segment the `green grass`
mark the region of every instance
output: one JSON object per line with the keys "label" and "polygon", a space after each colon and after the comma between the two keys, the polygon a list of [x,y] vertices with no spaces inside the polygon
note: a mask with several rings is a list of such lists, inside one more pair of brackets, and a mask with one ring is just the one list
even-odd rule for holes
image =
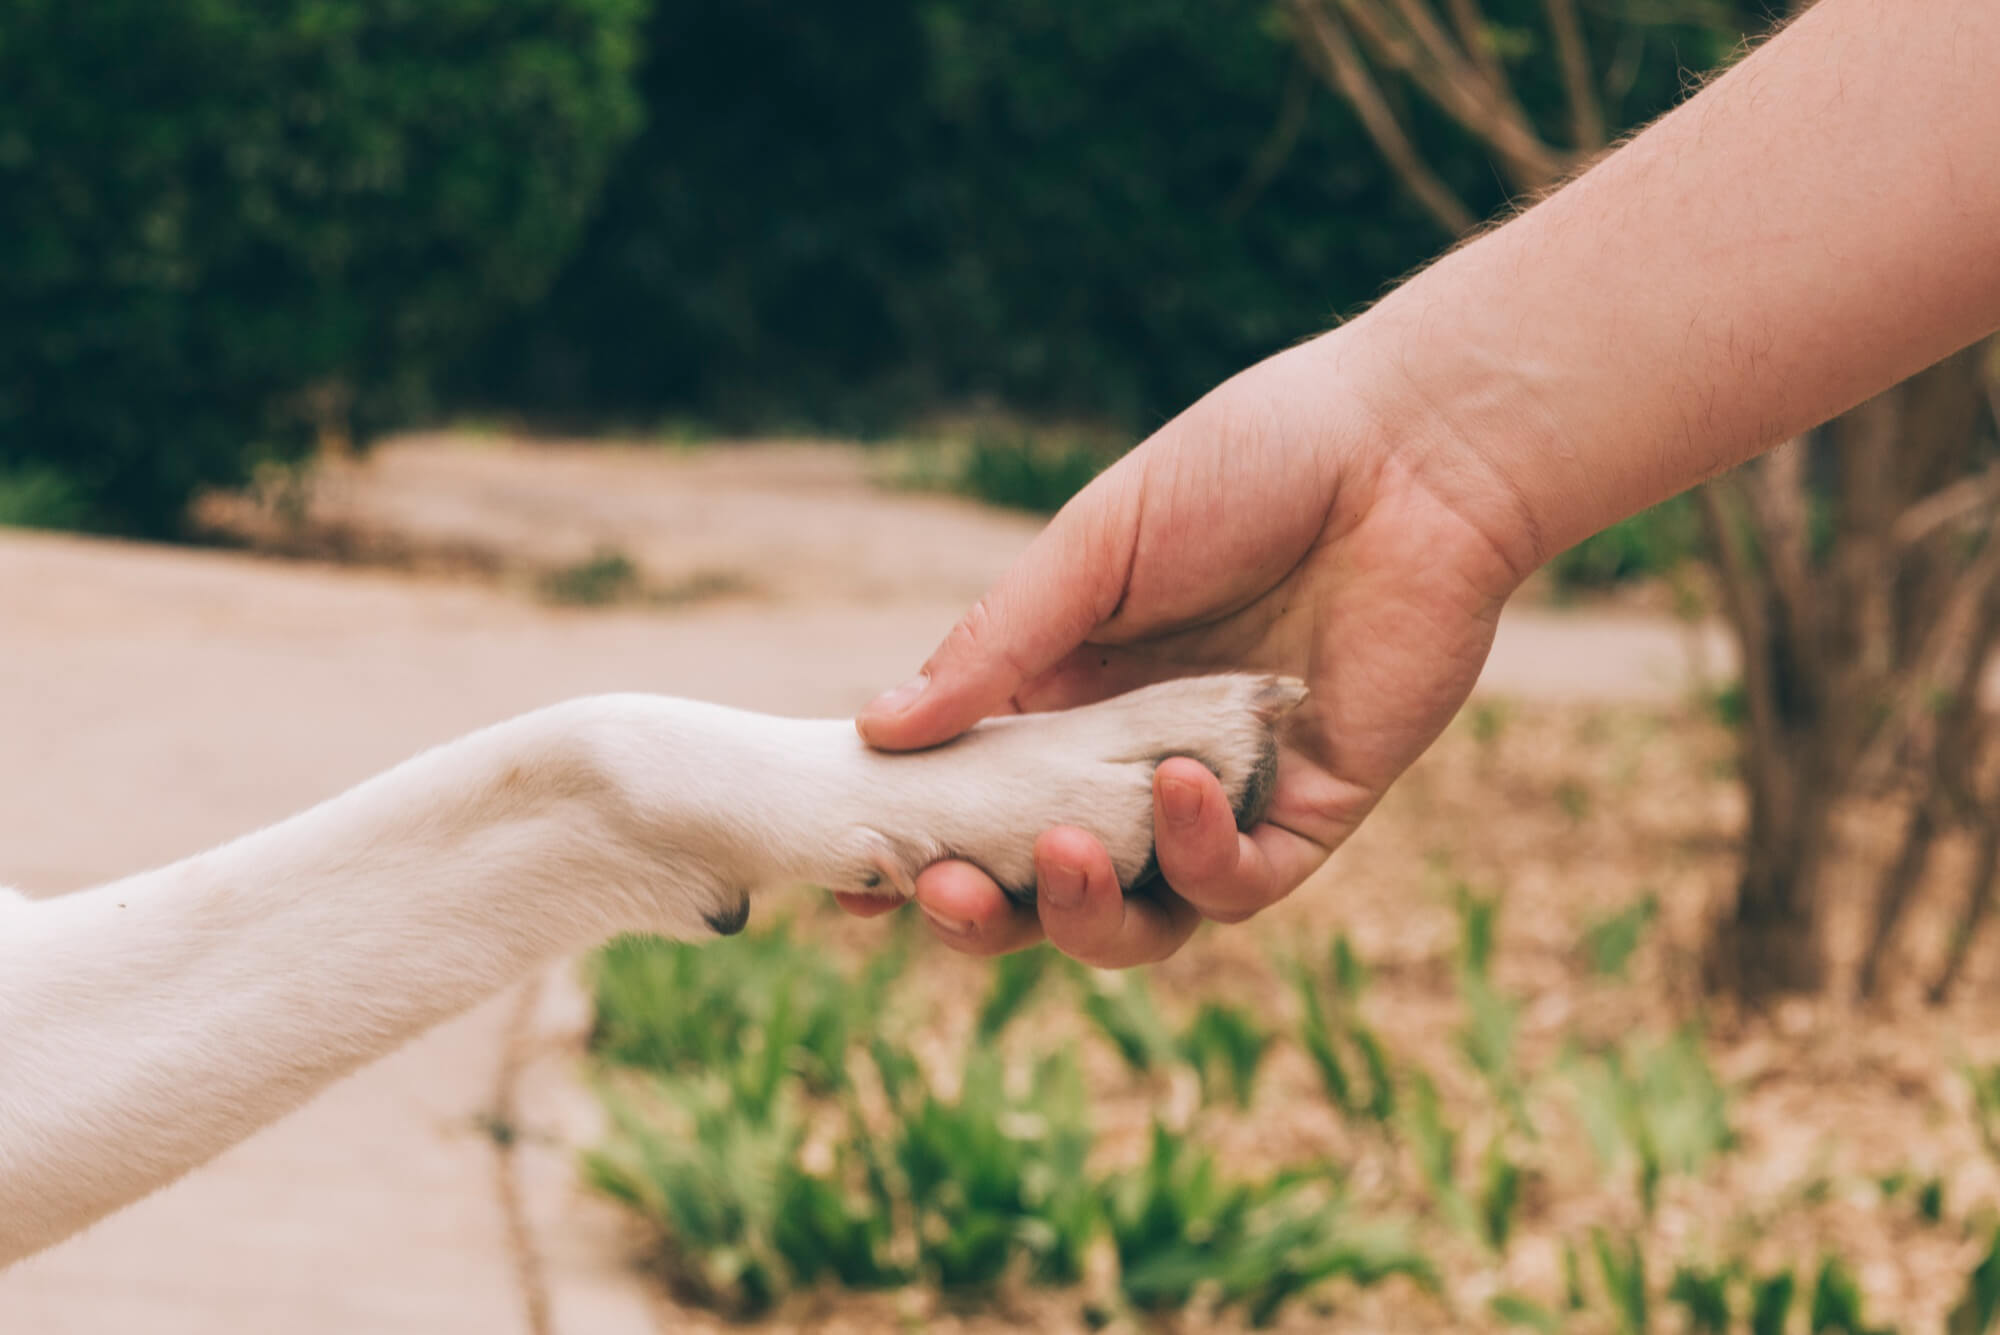
{"label": "green grass", "polygon": [[633,603],[669,607],[747,592],[753,587],[743,576],[729,571],[695,571],[675,582],[662,584],[647,581],[642,569],[625,552],[607,547],[580,561],[544,572],[536,580],[536,590],[544,601],[558,606],[597,607]]}
{"label": "green grass", "polygon": [[546,572],[539,580],[539,590],[546,601],[563,606],[599,606],[632,599],[641,592],[641,573],[637,565],[623,552],[609,548],[600,550],[587,559]]}
{"label": "green grass", "polygon": [[[1116,1302],[1134,1311],[1159,1311],[1196,1301],[1266,1323],[1296,1299],[1337,1279],[1368,1285],[1398,1274],[1431,1286],[1436,1273],[1405,1222],[1356,1207],[1327,1173],[1242,1174],[1164,1129],[1146,1166],[1122,1173],[1094,1169],[1096,1139],[1076,1053],[1068,1047],[1020,1055],[1004,1041],[1013,1021],[1050,988],[1081,985],[1101,1033],[1143,1079],[1185,1071],[1211,1104],[1245,1107],[1274,1033],[1245,1012],[1211,1001],[1181,1027],[1166,1022],[1136,977],[1094,978],[1040,950],[998,962],[954,1075],[933,1069],[894,1033],[899,955],[848,972],[780,929],[698,948],[628,937],[601,951],[592,970],[598,1017],[591,1041],[612,1130],[584,1162],[588,1182],[641,1217],[656,1235],[656,1262],[680,1294],[735,1316],[755,1316],[814,1283],[860,1289],[917,1283],[964,1301],[980,1301],[1008,1282],[1075,1286],[1100,1242],[1122,1257]],[[831,1150],[808,1153],[812,1126],[837,1128]]]}
{"label": "green grass", "polygon": [[[657,1268],[684,1298],[741,1318],[769,1311],[810,1289],[927,1288],[963,1310],[1007,1306],[1019,1285],[1051,1286],[1073,1296],[1086,1322],[1134,1331],[1276,1321],[1297,1304],[1322,1310],[1356,1289],[1394,1281],[1449,1310],[1455,1276],[1489,1276],[1477,1300],[1490,1323],[1537,1331],[1874,1332],[1852,1266],[1837,1253],[1751,1254],[1763,1227],[1753,1207],[1694,1238],[1659,1202],[1677,1183],[1711,1179],[1738,1149],[1732,1096],[1693,1029],[1529,1044],[1522,1035],[1531,1007],[1497,969],[1505,896],[1442,886],[1457,911],[1455,1042],[1425,1058],[1389,1047],[1372,1022],[1369,971],[1344,937],[1291,965],[1295,1005],[1287,1012],[1157,997],[1140,974],[1095,974],[1042,949],[997,961],[956,1051],[913,1042],[904,1017],[923,1023],[930,1002],[904,984],[900,947],[851,969],[780,927],[700,948],[626,938],[599,954],[592,974],[599,1010],[591,1044],[611,1131],[585,1161],[586,1178],[650,1229]],[[1247,1168],[1217,1136],[1259,1124],[1259,1080],[1274,1057],[1317,1076],[1325,1110],[1344,1128],[1339,1155]],[[1871,1184],[1904,1219],[1984,1245],[1955,1300],[1949,1335],[1989,1330],[2000,1313],[2000,1236],[1978,1211],[1953,1216],[1939,1178],[1902,1171]],[[1616,987],[1659,916],[1650,895],[1588,926],[1579,949],[1604,989]],[[1148,1141],[1105,1162],[1084,1065],[1121,1084],[1108,1097],[1151,1113]],[[2000,1068],[1966,1068],[1979,1125],[2000,1126]],[[1020,1017],[1044,1004],[1082,1017],[1062,1042],[1031,1042]],[[1528,1232],[1563,1261],[1559,1272],[1525,1284],[1513,1263]],[[1833,1190],[1831,1183],[1786,1197],[1794,1209]],[[1594,1192],[1588,1200],[1552,1202],[1556,1190]]]}

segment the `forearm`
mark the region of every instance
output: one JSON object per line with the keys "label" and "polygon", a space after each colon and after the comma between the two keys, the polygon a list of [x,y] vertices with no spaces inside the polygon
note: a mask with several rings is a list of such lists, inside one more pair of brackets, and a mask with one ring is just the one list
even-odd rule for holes
{"label": "forearm", "polygon": [[1479,517],[1489,530],[1507,534],[1516,565],[1531,566],[1605,525],[1733,465],[1862,400],[2000,326],[2000,4],[1988,0],[1823,0],[1812,12],[1602,163],[1530,211],[1443,259],[1333,338],[1381,385],[1412,451],[1468,451],[1506,482],[1505,512]]}

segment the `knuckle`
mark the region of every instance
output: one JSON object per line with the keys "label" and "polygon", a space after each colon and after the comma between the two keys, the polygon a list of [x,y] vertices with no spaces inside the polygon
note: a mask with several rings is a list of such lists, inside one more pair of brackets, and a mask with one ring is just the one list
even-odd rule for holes
{"label": "knuckle", "polygon": [[1190,922],[1186,928],[1159,935],[1147,942],[1136,958],[1130,959],[1131,964],[1154,964],[1162,962],[1176,954],[1192,935],[1194,922]]}
{"label": "knuckle", "polygon": [[1122,970],[1151,962],[1144,958],[1136,957],[1130,952],[1113,950],[1065,951],[1074,959],[1090,968],[1109,970]]}
{"label": "knuckle", "polygon": [[1160,843],[1158,850],[1160,867],[1168,882],[1184,895],[1188,893],[1184,887],[1218,883],[1235,871],[1238,859],[1235,831],[1232,826],[1226,837],[1214,833],[1193,837],[1177,845],[1171,838]]}
{"label": "knuckle", "polygon": [[1119,967],[1104,961],[1116,955],[1118,932],[1115,925],[1107,926],[1092,922],[1051,927],[1045,924],[1049,941],[1064,954],[1092,967]]}
{"label": "knuckle", "polygon": [[938,666],[955,664],[961,667],[988,662],[995,663],[1014,678],[1026,676],[1025,666],[1011,649],[1006,637],[1006,622],[995,595],[990,592],[980,598],[952,628],[929,665],[934,671]]}

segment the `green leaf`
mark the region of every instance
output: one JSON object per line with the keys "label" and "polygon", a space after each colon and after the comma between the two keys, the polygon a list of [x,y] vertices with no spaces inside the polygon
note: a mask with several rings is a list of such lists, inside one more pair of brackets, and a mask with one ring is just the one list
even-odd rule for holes
{"label": "green leaf", "polygon": [[1862,1314],[1862,1298],[1858,1283],[1852,1273],[1838,1257],[1828,1255],[1823,1260],[1816,1279],[1809,1309],[1809,1328],[1813,1335],[1888,1335],[1866,1324]]}
{"label": "green leaf", "polygon": [[1214,1085],[1225,1078],[1236,1105],[1247,1110],[1251,1104],[1257,1072],[1275,1037],[1260,1026],[1244,1010],[1211,1001],[1202,1006],[1179,1045],[1184,1056],[1200,1077],[1205,1096],[1214,1098]]}
{"label": "green leaf", "polygon": [[2000,1229],[1996,1229],[1979,1263],[1968,1276],[1964,1291],[1946,1318],[1946,1335],[1985,1335],[1994,1328],[1996,1317],[2000,1317]]}
{"label": "green leaf", "polygon": [[1098,972],[1083,999],[1083,1010],[1134,1071],[1146,1075],[1164,1068],[1175,1058],[1176,1048],[1152,1003],[1150,992],[1137,974],[1108,975]]}
{"label": "green leaf", "polygon": [[1510,1239],[1514,1215],[1519,1203],[1521,1172],[1519,1165],[1507,1156],[1497,1133],[1489,1144],[1482,1162],[1482,1174],[1478,1205],[1484,1241],[1497,1253],[1504,1253]]}
{"label": "green leaf", "polygon": [[1564,1325],[1557,1313],[1518,1294],[1502,1293],[1489,1300],[1489,1309],[1497,1319],[1508,1325],[1528,1327],[1545,1335],[1558,1335]]}
{"label": "green leaf", "polygon": [[1751,1335],[1783,1335],[1796,1290],[1795,1276],[1789,1270],[1764,1277],[1753,1285],[1750,1323]]}
{"label": "green leaf", "polygon": [[1690,1335],[1727,1335],[1730,1328],[1730,1312],[1728,1294],[1733,1272],[1727,1269],[1710,1270],[1695,1266],[1680,1265],[1676,1269],[1666,1297],[1686,1310]]}
{"label": "green leaf", "polygon": [[1623,978],[1632,957],[1658,913],[1658,897],[1650,892],[1635,903],[1595,921],[1586,927],[1583,936],[1583,954],[1592,971],[1600,977]]}
{"label": "green leaf", "polygon": [[1427,1074],[1417,1071],[1409,1081],[1407,1098],[1402,1102],[1397,1124],[1441,1213],[1455,1227],[1471,1237],[1482,1237],[1484,1233],[1478,1213],[1456,1183],[1457,1131],[1446,1124],[1436,1088]]}
{"label": "green leaf", "polygon": [[1625,1238],[1623,1248],[1615,1247],[1603,1229],[1592,1229],[1592,1243],[1601,1278],[1622,1335],[1644,1335],[1649,1327],[1649,1304],[1643,1256],[1635,1239]]}
{"label": "green leaf", "polygon": [[1461,933],[1459,951],[1460,971],[1473,978],[1484,980],[1490,976],[1491,963],[1496,943],[1500,896],[1483,896],[1476,893],[1467,884],[1459,883],[1454,889],[1454,905],[1460,920]]}
{"label": "green leaf", "polygon": [[1035,994],[1053,952],[1046,946],[1000,956],[993,966],[992,982],[980,1008],[975,1026],[976,1041],[989,1044],[1000,1035]]}
{"label": "green leaf", "polygon": [[1587,1300],[1583,1286],[1581,1262],[1574,1244],[1565,1239],[1562,1245],[1562,1258],[1564,1282],[1564,1301],[1566,1309],[1572,1312],[1580,1312],[1587,1306]]}

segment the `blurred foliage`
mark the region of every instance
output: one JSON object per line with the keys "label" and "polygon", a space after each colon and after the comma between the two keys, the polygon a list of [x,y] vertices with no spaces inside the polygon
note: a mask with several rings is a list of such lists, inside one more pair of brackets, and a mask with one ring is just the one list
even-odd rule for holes
{"label": "blurred foliage", "polygon": [[72,521],[148,534],[170,534],[197,488],[242,481],[259,457],[298,457],[321,429],[338,434],[405,415],[421,402],[434,369],[503,312],[536,298],[573,244],[617,147],[641,116],[632,73],[644,0],[111,0],[90,4],[13,0],[0,30],[0,334],[0,473],[59,468],[74,492]]}
{"label": "blurred foliage", "polygon": [[1663,1044],[1626,1043],[1595,1054],[1569,1053],[1564,1060],[1575,1088],[1579,1116],[1600,1163],[1608,1170],[1632,1163],[1641,1204],[1649,1215],[1656,1204],[1661,1183],[1672,1173],[1695,1174],[1734,1144],[1725,1091],[1713,1073],[1695,1035],[1684,1031]]}
{"label": "blurred foliage", "polygon": [[[1347,108],[1319,85],[1273,0],[1182,0],[1068,6],[1052,0],[869,0],[834,8],[783,0],[658,5],[647,38],[648,129],[623,160],[602,215],[550,299],[493,342],[467,383],[512,407],[586,418],[609,411],[642,422],[664,411],[696,411],[735,427],[805,424],[869,433],[940,402],[994,401],[1024,412],[1149,429],[1237,370],[1357,308],[1451,240],[1404,197]],[[1613,0],[1582,15],[1616,118],[1634,124],[1673,104],[1695,74],[1730,56],[1763,11],[1722,0]],[[1489,37],[1531,107],[1559,119],[1563,100],[1534,3],[1494,6]],[[1418,107],[1411,124],[1427,160],[1479,212],[1506,202],[1480,146]]]}
{"label": "blurred foliage", "polygon": [[[965,1308],[999,1306],[1022,1284],[1068,1288],[1092,1327],[1188,1330],[1233,1317],[1259,1327],[1300,1303],[1323,1315],[1355,1290],[1396,1279],[1407,1303],[1429,1293],[1443,1310],[1471,1294],[1495,1324],[1539,1331],[1875,1333],[1854,1265],[1838,1251],[1766,1245],[1771,1209],[1809,1208],[1843,1192],[1822,1175],[1703,1224],[1652,1204],[1675,1179],[1706,1189],[1742,1174],[1728,1091],[1694,1031],[1524,1043],[1519,1025],[1480,1021],[1482,1006],[1523,1014],[1532,999],[1509,991],[1500,944],[1504,896],[1446,887],[1458,915],[1459,1041],[1422,1052],[1385,1049],[1370,1021],[1369,973],[1345,936],[1294,967],[1294,1015],[1158,1000],[1140,976],[1089,972],[1044,948],[996,961],[961,1045],[914,1039],[904,1026],[933,1018],[897,988],[902,956],[845,969],[786,929],[697,947],[630,938],[599,954],[594,1055],[611,1131],[584,1163],[589,1180],[647,1222],[660,1268],[685,1298],[745,1317],[816,1285],[858,1290],[923,1285]],[[2000,1240],[1983,1205],[1952,1215],[1937,1175],[1901,1169],[1869,1185],[1912,1226],[1963,1239],[1967,1269],[1947,1318],[1950,1335],[1990,1330],[2000,1312]],[[1257,1074],[1273,1052],[1299,1076],[1317,1068],[1339,1153],[1285,1153],[1246,1170],[1235,1147],[1284,1123],[1254,1104]],[[1085,1069],[1113,1078],[1110,1103],[1149,1116],[1147,1140],[1096,1136]],[[1025,1040],[1019,1020],[1052,992],[1084,1014],[1085,1034]],[[1962,1072],[1982,1113],[1999,1101],[1990,1067]],[[1645,935],[1658,914],[1624,910],[1616,936]]]}
{"label": "blurred foliage", "polygon": [[900,949],[884,949],[865,970],[850,978],[820,952],[794,944],[785,925],[772,930],[720,941],[703,949],[669,947],[651,938],[623,937],[598,952],[593,973],[596,1013],[591,1048],[612,1062],[666,1074],[739,1070],[773,1052],[782,1054],[783,1068],[799,1075],[814,1089],[835,1089],[845,1082],[850,1038],[877,1014],[904,961]]}
{"label": "blurred foliage", "polygon": [[88,515],[88,507],[74,484],[64,472],[47,465],[29,465],[0,469],[0,526],[59,529],[81,527]]}
{"label": "blurred foliage", "polygon": [[[194,0],[178,5],[19,0],[0,29],[0,281],[0,475],[57,467],[72,499],[36,520],[169,534],[196,489],[241,481],[255,460],[300,458],[315,437],[359,439],[443,403],[597,425],[673,422],[876,432],[952,405],[983,404],[1130,433],[1156,425],[1238,368],[1358,308],[1448,240],[1404,199],[1348,113],[1310,74],[1273,0],[1065,5],[1049,0],[867,0],[835,8],[791,0],[439,0]],[[1621,73],[1620,115],[1648,116],[1678,97],[1685,71],[1721,57],[1740,27],[1731,7],[1618,3],[1588,12],[1591,39]],[[995,438],[974,443],[961,486],[1027,509],[1053,510],[1110,455]],[[1451,184],[1484,211],[1505,203],[1477,145],[1417,113],[1417,137]],[[1531,26],[1497,11],[1493,39],[1538,106],[1553,96]],[[1643,536],[1565,558],[1583,584],[1662,559]]]}
{"label": "blurred foliage", "polygon": [[1599,590],[1638,578],[1666,575],[1704,554],[1703,536],[1695,496],[1684,493],[1618,523],[1558,555],[1548,564],[1558,592],[1575,593]]}
{"label": "blurred foliage", "polygon": [[902,490],[958,493],[990,504],[1041,514],[1053,514],[1118,458],[1125,441],[1109,433],[1033,427],[1013,423],[1003,427],[984,425],[963,432],[929,431],[885,449],[877,477],[885,485]]}
{"label": "blurred foliage", "polygon": [[988,434],[973,437],[956,489],[988,503],[1040,513],[1054,513],[1091,481],[1113,458],[1108,452],[1085,443],[1057,438],[999,437]]}
{"label": "blurred foliage", "polygon": [[1631,959],[1658,915],[1659,901],[1656,894],[1649,892],[1624,908],[1597,918],[1585,927],[1581,944],[1584,959],[1591,971],[1601,977],[1624,978]]}
{"label": "blurred foliage", "polygon": [[[495,340],[468,383],[506,405],[583,419],[609,412],[644,422],[667,410],[696,410],[735,428],[801,424],[870,433],[940,402],[995,401],[1027,411],[1142,428],[1156,424],[1226,376],[1360,304],[1445,242],[1401,197],[1344,110],[1311,79],[1270,0],[1068,5],[1049,0],[864,0],[835,8],[783,0],[699,0],[656,8],[647,39],[648,129],[623,159],[600,218],[549,299]],[[1474,153],[1463,153],[1459,170],[1473,194],[1496,206],[1501,195]]]}
{"label": "blurred foliage", "polygon": [[[1048,1286],[1079,1283],[1093,1245],[1107,1239],[1119,1260],[1118,1300],[1135,1311],[1156,1313],[1200,1301],[1266,1323],[1293,1299],[1338,1277],[1364,1286],[1401,1274],[1429,1287],[1437,1276],[1403,1220],[1356,1211],[1328,1172],[1235,1175],[1209,1150],[1159,1125],[1148,1161],[1128,1172],[1092,1173],[1094,1139],[1077,1053],[1066,1046],[1019,1064],[999,1042],[1030,1001],[1064,978],[1085,982],[1101,1032],[1147,1076],[1189,1075],[1207,1103],[1246,1104],[1261,1056],[1276,1038],[1242,1011],[1210,1002],[1176,1038],[1136,979],[1097,979],[1041,950],[998,961],[955,1075],[937,1072],[882,1026],[892,966],[845,973],[782,930],[701,948],[628,938],[601,952],[594,967],[599,1017],[593,1042],[612,1131],[584,1161],[587,1179],[654,1226],[663,1270],[686,1296],[740,1316],[763,1311],[796,1289],[827,1278],[853,1289],[921,1281],[965,1299],[988,1293],[1011,1278]],[[848,1017],[874,1015],[878,1032],[864,1039]],[[812,1127],[837,1126],[831,1147]]]}
{"label": "blurred foliage", "polygon": [[[907,1059],[893,1066],[910,1074],[902,1080],[885,1080],[898,1118],[890,1138],[891,1161],[900,1172],[900,1198],[907,1200],[915,1226],[921,1268],[943,1291],[991,1291],[1018,1261],[1037,1282],[1067,1284],[1081,1278],[1085,1252],[1096,1231],[1098,1202],[1084,1171],[1093,1140],[1081,1075],[1072,1053],[1057,1051],[1036,1061],[1025,1088],[1009,1091],[1002,1054],[992,1048],[969,1048],[957,1091],[948,1098],[916,1075]],[[878,1057],[878,1069],[893,1069]]]}
{"label": "blurred foliage", "polygon": [[1107,1184],[1107,1215],[1120,1266],[1121,1294],[1139,1312],[1172,1312],[1189,1306],[1206,1289],[1214,1310],[1240,1309],[1253,1327],[1267,1325],[1291,1298],[1338,1278],[1365,1287],[1399,1274],[1434,1289],[1438,1275],[1403,1223],[1391,1220],[1357,1221],[1323,1173],[1293,1172],[1255,1183],[1225,1178],[1216,1155],[1155,1123],[1147,1162]]}

